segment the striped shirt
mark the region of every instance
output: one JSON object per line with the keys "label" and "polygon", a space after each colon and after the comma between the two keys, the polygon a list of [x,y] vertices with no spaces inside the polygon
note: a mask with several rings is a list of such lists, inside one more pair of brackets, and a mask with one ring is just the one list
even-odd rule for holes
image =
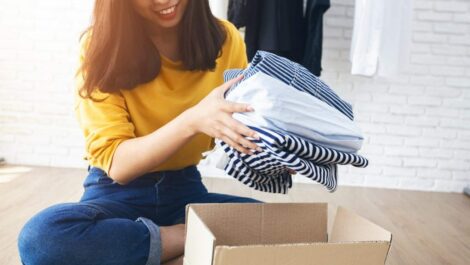
{"label": "striped shirt", "polygon": [[251,112],[235,113],[231,116],[241,122],[252,124],[257,127],[289,132],[289,134],[309,139],[319,145],[341,151],[348,152],[357,152],[362,147],[363,139],[362,132],[355,122],[351,120],[338,110],[315,97],[305,92],[300,91],[271,76],[258,72],[237,85],[236,89],[232,89],[230,93],[226,94],[225,99],[229,101],[249,104],[255,111]]}
{"label": "striped shirt", "polygon": [[217,140],[217,143],[220,145],[230,158],[224,169],[226,173],[250,187],[260,191],[275,193],[287,193],[292,186],[291,176],[287,168],[293,169],[298,173],[324,186],[330,191],[334,191],[337,186],[337,164],[341,165],[350,164],[356,167],[366,167],[368,164],[368,160],[358,154],[347,153],[319,146],[302,138],[268,129],[248,126],[260,135],[260,140],[251,140],[262,148],[262,152],[255,151],[253,155],[247,155],[234,149],[223,141]]}
{"label": "striped shirt", "polygon": [[[262,72],[279,80],[300,91],[306,92],[316,97],[322,101],[335,108],[352,120],[353,120],[353,113],[351,104],[341,99],[331,88],[301,65],[287,59],[265,51],[258,51],[253,58],[249,65],[246,69],[232,69],[224,72],[224,80],[227,81],[241,74],[245,77],[239,82],[242,82],[258,72]],[[227,95],[236,85],[226,92]]]}
{"label": "striped shirt", "polygon": [[[369,164],[367,159],[354,153],[340,151],[322,146],[305,137],[300,137],[283,130],[260,127],[245,120],[246,125],[259,133],[260,139],[249,139],[261,147],[263,151],[254,151],[254,155],[247,155],[239,152],[220,139],[216,139],[216,144],[222,148],[229,158],[224,168],[226,173],[250,187],[263,192],[280,193],[287,193],[292,186],[292,179],[288,169],[294,170],[298,173],[324,186],[330,191],[334,191],[337,186],[337,165],[344,165],[348,164],[358,167],[365,167]],[[244,75],[242,82],[259,72],[266,74],[280,80],[294,89],[305,92],[307,96],[311,96],[319,99],[345,115],[348,119],[353,120],[352,106],[343,100],[322,81],[312,74],[302,66],[289,60],[267,52],[258,51],[247,69],[241,70],[229,70],[225,72],[224,79],[228,80],[240,74]],[[235,84],[227,93],[237,88]]]}

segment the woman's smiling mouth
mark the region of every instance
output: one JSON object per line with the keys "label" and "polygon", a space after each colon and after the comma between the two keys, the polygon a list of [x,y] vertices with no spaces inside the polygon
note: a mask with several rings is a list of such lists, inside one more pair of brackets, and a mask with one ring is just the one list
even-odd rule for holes
{"label": "woman's smiling mouth", "polygon": [[168,8],[158,11],[159,14],[163,15],[167,15],[173,13],[175,10],[177,5],[173,5],[175,6],[172,6]]}

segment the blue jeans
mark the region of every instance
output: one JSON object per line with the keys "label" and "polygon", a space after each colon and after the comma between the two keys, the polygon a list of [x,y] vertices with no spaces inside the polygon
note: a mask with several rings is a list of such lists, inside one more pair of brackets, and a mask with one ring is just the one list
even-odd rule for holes
{"label": "blue jeans", "polygon": [[58,204],[45,209],[34,216],[23,227],[18,239],[18,246],[22,263],[28,265],[112,265],[119,265],[160,264],[161,248],[159,226],[166,226],[185,222],[185,206],[190,203],[260,202],[250,198],[208,192],[201,180],[201,176],[195,165],[180,170],[155,172],[144,175],[124,186],[115,183],[101,169],[92,167],[88,169],[89,173],[84,183],[85,192],[79,202]]}

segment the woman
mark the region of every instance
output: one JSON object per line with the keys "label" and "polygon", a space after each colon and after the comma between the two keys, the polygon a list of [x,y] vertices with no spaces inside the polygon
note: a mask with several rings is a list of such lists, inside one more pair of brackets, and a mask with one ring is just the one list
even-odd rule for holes
{"label": "woman", "polygon": [[234,26],[225,21],[219,21],[211,14],[207,0],[112,0],[96,0],[93,24],[83,37],[83,49],[75,110],[86,140],[87,158],[89,162],[89,174],[84,183],[85,191],[80,202],[55,205],[44,210],[32,218],[21,231],[18,244],[23,264],[78,264],[82,265],[99,264],[182,264],[184,241],[184,211],[187,203],[242,202],[258,202],[253,199],[214,193],[208,193],[195,166],[201,158],[201,153],[213,147],[213,137],[220,138],[241,152],[249,153],[260,148],[247,139],[257,137],[255,132],[231,117],[233,112],[253,111],[250,106],[224,101],[223,92],[239,79],[235,79],[221,85],[224,71],[229,68],[244,68],[247,64],[244,43]]}

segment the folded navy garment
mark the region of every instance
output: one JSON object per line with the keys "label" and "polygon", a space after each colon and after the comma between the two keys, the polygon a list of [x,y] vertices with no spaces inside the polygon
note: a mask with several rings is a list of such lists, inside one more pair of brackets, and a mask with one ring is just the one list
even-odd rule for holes
{"label": "folded navy garment", "polygon": [[[216,139],[216,144],[222,148],[229,159],[223,167],[226,173],[250,187],[259,191],[275,193],[287,193],[292,186],[292,179],[289,168],[302,175],[324,186],[330,191],[335,191],[337,187],[337,165],[344,165],[349,164],[356,167],[365,167],[369,164],[367,159],[352,152],[347,152],[324,146],[319,143],[305,135],[292,134],[287,130],[277,127],[270,127],[260,123],[261,119],[254,119],[247,114],[237,113],[234,117],[259,133],[260,139],[249,139],[262,148],[262,152],[256,151],[251,156],[239,152],[220,139]],[[352,121],[353,117],[352,106],[343,100],[323,82],[302,66],[289,60],[267,52],[258,51],[247,69],[241,70],[226,70],[224,77],[226,81],[240,74],[245,75],[241,82],[248,81],[259,72],[279,80],[293,89],[304,92],[307,97],[313,97],[322,101],[331,107],[332,118],[338,111]],[[309,115],[328,115],[328,109],[323,108],[326,112],[306,114]],[[237,88],[237,83],[225,94],[228,95]],[[296,121],[300,127],[307,119],[300,119]],[[285,97],[289,97],[289,93],[286,93]]]}
{"label": "folded navy garment", "polygon": [[[273,77],[300,91],[302,91],[312,95],[331,106],[335,108],[352,120],[354,116],[353,115],[352,106],[347,102],[341,99],[330,87],[300,64],[294,62],[287,59],[271,53],[263,51],[258,51],[253,58],[249,65],[246,69],[231,69],[224,72],[224,80],[227,81],[241,74],[245,77],[239,82],[242,82],[258,72],[261,72]],[[230,93],[229,89],[226,93]]]}

